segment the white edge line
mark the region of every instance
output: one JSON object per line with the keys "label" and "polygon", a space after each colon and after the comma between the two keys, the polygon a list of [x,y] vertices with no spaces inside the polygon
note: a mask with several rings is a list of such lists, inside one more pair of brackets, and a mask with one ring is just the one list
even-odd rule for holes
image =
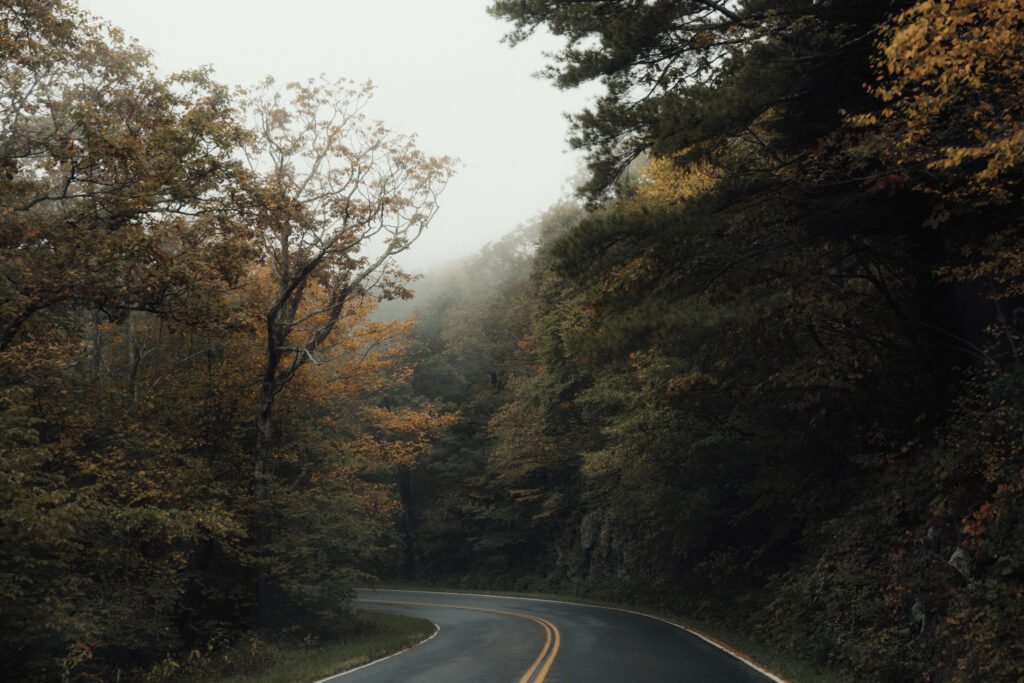
{"label": "white edge line", "polygon": [[382,662],[405,653],[426,643],[431,640],[439,634],[441,630],[440,625],[434,624],[435,629],[433,633],[425,639],[394,653],[359,666],[314,682],[315,683],[326,683]]}
{"label": "white edge line", "polygon": [[[433,593],[443,595],[459,595],[481,597],[501,598],[517,600],[553,603],[595,608],[623,612],[654,619],[678,628],[697,637],[745,664],[759,673],[776,683],[790,683],[771,672],[763,668],[752,660],[738,653],[731,650],[705,635],[683,625],[662,617],[622,608],[594,605],[558,600],[475,593],[461,593],[457,592],[403,589],[386,589],[382,588],[381,591],[405,592],[410,593]],[[367,588],[363,590],[377,591],[379,589]],[[321,680],[315,683],[323,683]]]}

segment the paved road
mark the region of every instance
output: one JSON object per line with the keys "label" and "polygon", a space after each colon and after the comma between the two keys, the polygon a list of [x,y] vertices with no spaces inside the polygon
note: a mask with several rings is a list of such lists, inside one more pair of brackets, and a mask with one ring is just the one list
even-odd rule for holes
{"label": "paved road", "polygon": [[358,590],[357,595],[361,609],[406,614],[427,619],[441,627],[435,637],[413,649],[374,664],[326,680],[332,683],[492,683],[565,683],[572,682],[661,683],[765,683],[771,679],[699,637],[660,620],[628,612],[551,601],[446,593],[379,590]]}

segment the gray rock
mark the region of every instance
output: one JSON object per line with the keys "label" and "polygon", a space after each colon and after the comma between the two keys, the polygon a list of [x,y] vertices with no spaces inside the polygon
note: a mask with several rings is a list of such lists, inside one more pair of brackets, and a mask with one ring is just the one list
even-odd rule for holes
{"label": "gray rock", "polygon": [[961,548],[957,548],[949,559],[947,563],[963,576],[968,579],[970,579],[970,561],[966,552]]}
{"label": "gray rock", "polygon": [[581,521],[580,528],[580,543],[584,551],[592,549],[597,542],[603,525],[597,519],[593,512],[588,512]]}
{"label": "gray rock", "polygon": [[920,598],[916,598],[911,608],[911,615],[915,622],[920,624],[920,633],[923,634],[927,627],[927,614]]}

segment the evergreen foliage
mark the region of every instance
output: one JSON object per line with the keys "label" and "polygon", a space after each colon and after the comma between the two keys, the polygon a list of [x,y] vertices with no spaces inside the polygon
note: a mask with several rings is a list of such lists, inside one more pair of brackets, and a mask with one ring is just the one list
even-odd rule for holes
{"label": "evergreen foliage", "polygon": [[[542,232],[533,266],[520,291],[530,315],[505,298],[476,313],[482,323],[511,310],[522,332],[518,349],[489,349],[491,363],[517,358],[498,400],[472,402],[474,429],[448,434],[466,447],[431,454],[452,479],[420,479],[417,538],[435,531],[434,495],[460,513],[459,532],[487,542],[420,549],[427,576],[512,586],[529,585],[625,596],[728,622],[815,663],[842,669],[861,680],[1018,680],[1024,671],[1020,653],[1021,535],[1024,478],[1017,391],[1021,345],[1020,140],[1019,2],[874,2],[508,2],[496,0],[490,12],[512,21],[511,43],[543,26],[567,40],[547,72],[561,88],[599,78],[608,90],[593,108],[575,116],[574,143],[591,153],[590,211],[570,224]],[[448,355],[478,332],[462,327],[433,352]],[[462,549],[454,566],[435,563],[455,547]]]}

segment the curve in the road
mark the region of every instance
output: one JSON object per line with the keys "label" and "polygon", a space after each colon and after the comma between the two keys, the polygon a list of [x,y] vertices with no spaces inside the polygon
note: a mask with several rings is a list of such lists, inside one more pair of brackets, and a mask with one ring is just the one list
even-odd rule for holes
{"label": "curve in the road", "polygon": [[626,610],[539,599],[456,593],[359,589],[356,601],[366,609],[425,617],[440,627],[440,637],[375,666],[320,682],[387,683],[410,681],[417,683],[638,683],[785,683],[736,652],[680,624],[654,616]]}
{"label": "curve in the road", "polygon": [[[526,619],[540,624],[545,630],[546,640],[542,650],[529,669],[523,674],[518,683],[543,683],[560,647],[560,632],[552,623],[545,619],[521,613],[477,607],[451,605],[447,604],[388,600],[362,599],[360,603],[370,603],[400,605],[410,605],[426,607],[437,607],[462,610],[494,613]],[[531,679],[536,671],[536,677]]]}

